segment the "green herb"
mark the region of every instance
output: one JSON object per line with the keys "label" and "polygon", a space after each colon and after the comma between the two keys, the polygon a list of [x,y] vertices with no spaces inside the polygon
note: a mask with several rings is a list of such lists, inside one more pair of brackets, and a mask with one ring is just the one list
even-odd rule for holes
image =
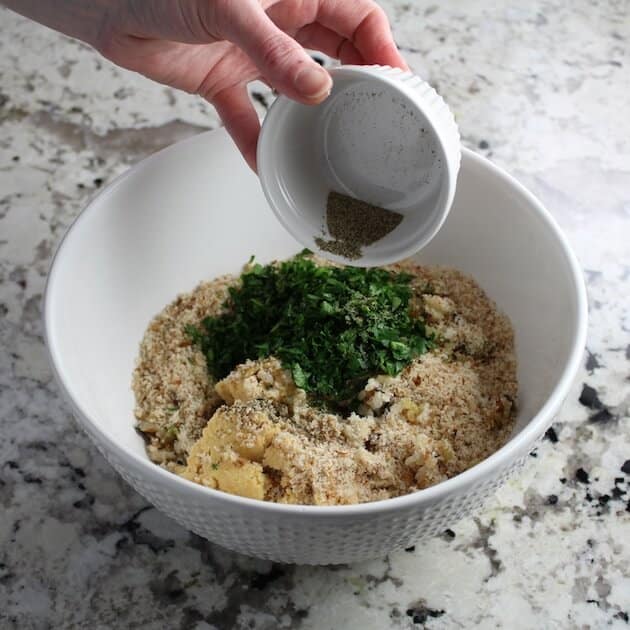
{"label": "green herb", "polygon": [[178,435],[178,427],[175,425],[170,425],[167,429],[165,433],[165,437],[168,439],[176,439]]}
{"label": "green herb", "polygon": [[410,314],[409,303],[412,293],[409,275],[376,268],[330,267],[318,266],[308,256],[306,250],[294,258],[276,265],[252,264],[241,276],[241,285],[230,288],[223,315],[203,319],[200,327],[186,326],[186,332],[205,354],[209,371],[215,378],[223,378],[237,365],[247,360],[275,355],[291,373],[297,386],[309,392],[315,400],[343,405],[352,402],[369,377],[381,374],[396,375],[415,358],[432,346],[432,339],[426,332],[423,322]]}
{"label": "green herb", "polygon": [[213,463],[212,465],[212,469],[216,471],[217,469],[218,471],[219,465],[218,463],[217,463]]}

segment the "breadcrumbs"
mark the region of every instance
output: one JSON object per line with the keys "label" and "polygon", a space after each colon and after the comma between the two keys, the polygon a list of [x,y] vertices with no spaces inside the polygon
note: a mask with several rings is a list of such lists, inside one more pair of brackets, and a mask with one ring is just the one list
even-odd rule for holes
{"label": "breadcrumbs", "polygon": [[229,286],[239,283],[236,277],[227,276],[200,284],[195,290],[176,299],[151,322],[143,338],[133,380],[136,403],[137,426],[147,440],[147,452],[152,461],[199,484],[244,496],[283,503],[326,505],[359,503],[394,497],[425,488],[464,471],[504,445],[513,428],[517,395],[516,365],[512,325],[471,278],[454,269],[423,266],[408,261],[389,268],[413,274],[412,312],[423,319],[436,339],[436,348],[416,359],[396,377],[378,376],[369,379],[359,396],[361,406],[347,418],[310,406],[304,391],[295,386],[291,376],[274,357],[243,363],[217,384],[208,374],[205,358],[185,332],[184,327],[221,312]]}

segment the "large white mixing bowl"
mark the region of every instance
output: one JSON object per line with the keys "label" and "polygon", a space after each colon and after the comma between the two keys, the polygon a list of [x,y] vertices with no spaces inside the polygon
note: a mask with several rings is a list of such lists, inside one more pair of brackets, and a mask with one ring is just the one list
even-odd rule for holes
{"label": "large white mixing bowl", "polygon": [[577,371],[584,347],[587,316],[585,291],[580,269],[563,235],[542,205],[517,182],[483,158],[464,150],[455,202],[443,229],[417,257],[422,262],[454,266],[473,275],[514,323],[519,366],[520,400],[516,427],[510,441],[492,456],[455,478],[407,496],[354,506],[328,507],[281,505],[242,498],[193,484],[152,464],[145,454],[143,441],[134,429],[134,401],[130,383],[138,346],[149,320],[180,292],[191,290],[199,281],[238,270],[253,253],[263,262],[292,255],[300,249],[269,211],[256,177],[248,170],[223,129],[183,141],[145,160],[100,193],[73,224],[59,248],[49,275],[45,303],[45,324],[48,348],[58,381],[78,421],[115,469],[153,504],[187,528],[228,548],[263,558],[296,563],[345,563],[382,555],[443,531],[478,508],[517,468],[553,420]]}

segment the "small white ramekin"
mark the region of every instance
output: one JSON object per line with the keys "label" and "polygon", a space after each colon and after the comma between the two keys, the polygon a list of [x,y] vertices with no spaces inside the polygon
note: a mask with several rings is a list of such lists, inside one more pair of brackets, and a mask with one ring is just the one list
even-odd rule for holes
{"label": "small white ramekin", "polygon": [[[274,102],[263,123],[257,157],[260,180],[270,206],[284,227],[303,245],[334,261],[361,266],[383,265],[403,259],[425,246],[435,235],[448,215],[454,196],[461,155],[459,133],[451,111],[432,87],[412,73],[385,66],[342,66],[331,69],[333,87],[329,97],[318,106],[303,105],[282,96]],[[403,219],[396,229],[374,244],[364,247],[361,258],[352,261],[319,249],[316,237],[328,238],[325,212],[327,195],[332,190],[403,214]]]}

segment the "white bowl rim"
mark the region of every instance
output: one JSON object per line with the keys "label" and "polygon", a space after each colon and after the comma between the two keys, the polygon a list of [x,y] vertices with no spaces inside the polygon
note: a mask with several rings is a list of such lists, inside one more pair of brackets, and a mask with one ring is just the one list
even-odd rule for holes
{"label": "white bowl rim", "polygon": [[[206,487],[183,478],[122,447],[105,432],[76,401],[61,372],[59,354],[53,339],[51,330],[52,314],[51,297],[55,290],[58,265],[76,234],[76,226],[90,218],[98,201],[111,194],[123,181],[141,172],[170,149],[172,145],[151,155],[124,172],[93,197],[70,225],[61,240],[53,257],[46,283],[43,300],[44,326],[44,339],[54,377],[61,392],[88,434],[95,432],[107,449],[117,453],[126,464],[171,487],[171,491],[180,489],[185,493],[199,493],[200,501],[212,498],[236,509],[244,508],[290,516],[306,515],[331,519],[352,516],[367,516],[431,504],[442,498],[459,492],[496,471],[509,465],[547,429],[570,389],[583,357],[586,340],[588,310],[585,284],[579,263],[568,242],[555,220],[539,200],[513,177],[487,159],[462,146],[462,158],[491,171],[497,177],[507,183],[528,201],[557,239],[570,268],[577,305],[577,331],[568,360],[554,389],[540,410],[519,433],[491,455],[460,474],[430,487],[397,497],[359,504],[323,506],[283,504],[242,497]],[[175,144],[198,142],[201,137],[226,132],[222,127],[190,137]]]}

